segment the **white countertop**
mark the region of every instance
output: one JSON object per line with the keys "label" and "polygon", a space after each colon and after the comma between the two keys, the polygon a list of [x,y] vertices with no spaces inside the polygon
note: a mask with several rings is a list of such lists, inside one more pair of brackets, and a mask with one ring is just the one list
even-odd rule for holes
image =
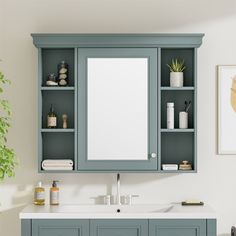
{"label": "white countertop", "polygon": [[[134,205],[130,206],[122,205],[123,206],[115,205],[109,205],[111,206],[103,205],[66,205],[52,206],[48,205],[42,206],[29,205],[20,212],[20,219],[216,219],[216,213],[208,206],[182,206],[181,204],[163,205],[145,204],[147,205]],[[116,213],[119,208],[120,212]]]}

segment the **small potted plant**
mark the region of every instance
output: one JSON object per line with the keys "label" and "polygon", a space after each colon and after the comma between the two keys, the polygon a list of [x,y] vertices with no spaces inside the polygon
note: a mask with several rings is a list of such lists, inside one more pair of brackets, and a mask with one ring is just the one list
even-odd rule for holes
{"label": "small potted plant", "polygon": [[172,59],[172,60],[171,64],[167,64],[170,70],[170,87],[183,87],[183,72],[185,69],[186,68],[184,64],[184,60],[176,59]]}

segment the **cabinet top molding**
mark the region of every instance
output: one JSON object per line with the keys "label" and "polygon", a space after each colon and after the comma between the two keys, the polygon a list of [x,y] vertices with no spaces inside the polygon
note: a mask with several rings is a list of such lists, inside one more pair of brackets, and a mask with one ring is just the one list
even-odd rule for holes
{"label": "cabinet top molding", "polygon": [[87,47],[155,47],[170,48],[174,47],[185,48],[198,48],[202,43],[202,39],[204,35],[200,33],[194,34],[131,34],[52,34],[36,33],[30,35],[33,37],[33,41],[34,45],[38,48],[64,48]]}

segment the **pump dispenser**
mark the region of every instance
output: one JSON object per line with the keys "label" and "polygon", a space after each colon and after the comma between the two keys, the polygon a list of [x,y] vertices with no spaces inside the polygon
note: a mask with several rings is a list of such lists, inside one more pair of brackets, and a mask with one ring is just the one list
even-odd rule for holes
{"label": "pump dispenser", "polygon": [[59,205],[59,188],[57,186],[57,182],[60,182],[55,180],[54,180],[52,184],[52,187],[50,189],[50,205]]}

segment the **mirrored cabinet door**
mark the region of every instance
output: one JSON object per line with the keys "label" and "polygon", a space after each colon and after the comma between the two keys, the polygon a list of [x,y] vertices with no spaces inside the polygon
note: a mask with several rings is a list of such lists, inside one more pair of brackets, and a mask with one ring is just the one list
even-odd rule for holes
{"label": "mirrored cabinet door", "polygon": [[157,48],[80,48],[78,51],[78,170],[84,170],[157,170],[157,109]]}

